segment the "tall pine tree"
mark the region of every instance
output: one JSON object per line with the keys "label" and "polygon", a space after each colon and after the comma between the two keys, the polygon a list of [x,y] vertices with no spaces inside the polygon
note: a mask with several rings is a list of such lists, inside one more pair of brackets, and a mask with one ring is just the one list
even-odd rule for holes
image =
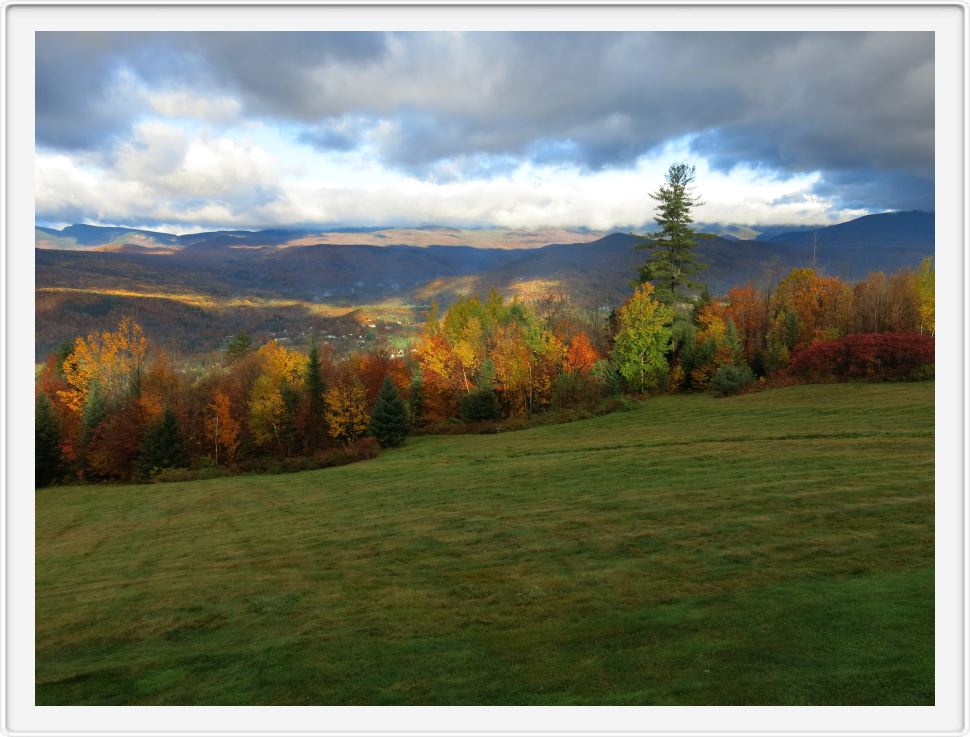
{"label": "tall pine tree", "polygon": [[407,407],[390,377],[386,377],[382,385],[371,417],[370,428],[371,433],[382,447],[392,447],[400,445],[409,434],[410,426]]}
{"label": "tall pine tree", "polygon": [[665,304],[678,308],[691,307],[705,286],[693,279],[694,274],[707,266],[697,262],[694,253],[696,239],[713,237],[694,231],[691,227],[693,220],[690,210],[701,203],[691,192],[691,185],[694,180],[695,168],[683,163],[671,165],[667,173],[665,184],[649,196],[658,201],[655,220],[661,230],[638,238],[643,241],[636,249],[650,249],[650,258],[639,269],[639,283],[651,282],[654,286],[656,298]]}
{"label": "tall pine tree", "polygon": [[40,487],[49,485],[61,475],[62,469],[60,441],[60,429],[58,420],[46,395],[40,392],[36,397],[35,406],[35,486]]}

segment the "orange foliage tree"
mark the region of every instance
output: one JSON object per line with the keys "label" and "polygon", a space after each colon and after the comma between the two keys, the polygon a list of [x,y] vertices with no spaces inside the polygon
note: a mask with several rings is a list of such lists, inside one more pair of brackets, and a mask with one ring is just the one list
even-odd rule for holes
{"label": "orange foliage tree", "polygon": [[564,369],[571,372],[589,374],[593,367],[602,357],[596,349],[585,332],[579,332],[570,342],[564,364]]}
{"label": "orange foliage tree", "polygon": [[405,395],[411,382],[411,376],[405,361],[401,358],[392,356],[387,348],[383,346],[377,349],[357,356],[357,371],[364,387],[368,405],[373,405],[376,401],[381,387],[386,376],[390,377],[400,392]]}
{"label": "orange foliage tree", "polygon": [[500,393],[507,412],[514,417],[531,413],[534,390],[532,356],[519,324],[512,323],[499,328],[491,358],[494,368],[494,376],[496,387]]}
{"label": "orange foliage tree", "polygon": [[468,391],[460,362],[449,341],[442,331],[436,329],[430,324],[426,324],[426,329],[416,348],[416,355],[420,365],[423,379],[424,397],[424,415],[430,421],[442,420],[457,413],[459,400]]}
{"label": "orange foliage tree", "polygon": [[817,340],[831,339],[847,333],[852,304],[852,292],[839,277],[821,277],[811,268],[795,269],[779,284],[775,294],[775,313],[790,309],[797,317],[798,334],[794,347],[805,347]]}
{"label": "orange foliage tree", "polygon": [[239,447],[239,438],[241,423],[232,416],[230,399],[227,394],[217,389],[213,394],[212,399],[208,407],[210,414],[208,421],[208,428],[212,439],[214,454],[214,461],[218,464],[220,447],[223,451],[223,459],[229,461],[233,460]]}
{"label": "orange foliage tree", "polygon": [[763,338],[767,331],[769,322],[769,297],[753,285],[749,284],[731,289],[724,295],[724,316],[735,324],[743,350],[745,359],[749,364],[754,363],[758,354],[762,347]]}

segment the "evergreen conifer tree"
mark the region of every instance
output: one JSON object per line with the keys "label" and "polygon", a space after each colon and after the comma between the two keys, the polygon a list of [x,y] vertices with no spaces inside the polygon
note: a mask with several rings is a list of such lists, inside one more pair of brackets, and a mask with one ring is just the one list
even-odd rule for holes
{"label": "evergreen conifer tree", "polygon": [[478,386],[461,399],[459,408],[461,417],[467,421],[472,422],[499,419],[502,410],[494,390],[489,386]]}
{"label": "evergreen conifer tree", "polygon": [[83,410],[81,422],[82,426],[80,439],[82,447],[86,447],[91,440],[94,432],[107,418],[107,402],[106,397],[98,381],[92,381],[88,391]]}
{"label": "evergreen conifer tree", "polygon": [[35,486],[40,487],[49,485],[61,475],[62,469],[60,441],[60,429],[58,420],[46,395],[41,393],[36,396],[35,407]]}
{"label": "evergreen conifer tree", "polygon": [[425,400],[423,377],[418,369],[414,374],[410,388],[409,398],[410,420],[412,428],[419,426],[424,422]]}
{"label": "evergreen conifer tree", "polygon": [[304,388],[307,403],[306,440],[307,450],[313,451],[318,449],[324,436],[326,407],[324,398],[326,387],[322,375],[319,351],[316,341],[312,339],[308,356],[308,360],[304,378]]}
{"label": "evergreen conifer tree", "polygon": [[407,407],[390,377],[386,377],[382,385],[371,417],[370,428],[371,433],[382,447],[392,447],[400,445],[409,433],[410,429]]}
{"label": "evergreen conifer tree", "polygon": [[230,338],[225,349],[225,362],[230,365],[234,363],[247,354],[252,348],[252,337],[245,331],[241,331]]}
{"label": "evergreen conifer tree", "polygon": [[138,465],[140,472],[145,476],[151,476],[160,469],[187,466],[188,460],[182,439],[177,419],[172,411],[167,406],[161,417],[148,428],[142,441],[139,454]]}
{"label": "evergreen conifer tree", "polygon": [[473,390],[464,396],[459,403],[459,411],[462,418],[471,422],[497,419],[501,416],[502,410],[494,388],[494,377],[495,369],[492,360],[485,360],[482,365],[479,378]]}
{"label": "evergreen conifer tree", "polygon": [[692,222],[691,209],[702,203],[690,193],[690,186],[694,179],[695,168],[683,163],[671,165],[666,176],[665,184],[649,196],[658,201],[655,219],[661,230],[641,237],[642,243],[635,248],[652,250],[651,257],[639,268],[640,283],[649,282],[654,285],[656,298],[664,304],[676,307],[693,304],[699,293],[703,293],[704,286],[691,277],[706,266],[695,261],[694,251],[696,239],[713,237],[694,231],[691,227]]}

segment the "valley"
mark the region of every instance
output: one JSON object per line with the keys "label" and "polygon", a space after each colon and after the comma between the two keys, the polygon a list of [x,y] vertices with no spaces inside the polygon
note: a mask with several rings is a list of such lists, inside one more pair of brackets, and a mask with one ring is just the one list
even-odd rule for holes
{"label": "valley", "polygon": [[[535,246],[537,239],[583,235],[564,231],[460,231],[444,228],[326,233],[314,236],[298,231],[233,231],[176,236],[170,234],[72,225],[62,231],[37,228],[36,247],[37,360],[77,335],[110,328],[124,315],[131,315],[159,340],[184,354],[204,354],[218,349],[228,336],[246,328],[259,340],[280,339],[302,345],[311,332],[345,351],[391,337],[402,345],[434,301],[445,307],[467,294],[486,294],[492,289],[527,302],[562,294],[584,309],[605,316],[630,294],[630,285],[649,252],[635,249],[640,241],[629,233],[614,233],[591,240]],[[876,214],[814,231],[796,231],[772,235],[769,240],[740,240],[717,236],[697,243],[698,259],[709,266],[701,276],[714,296],[741,284],[771,285],[793,268],[814,265],[819,271],[853,281],[871,272],[912,268],[935,251],[933,213],[913,212]],[[472,234],[471,242],[506,245],[486,248],[464,244]]]}

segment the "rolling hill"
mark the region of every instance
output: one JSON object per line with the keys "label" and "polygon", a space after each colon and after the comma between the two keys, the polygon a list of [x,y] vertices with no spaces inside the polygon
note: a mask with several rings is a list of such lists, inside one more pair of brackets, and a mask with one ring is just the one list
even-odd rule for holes
{"label": "rolling hill", "polygon": [[[453,240],[451,244],[393,245],[378,237],[391,231],[346,230],[332,235],[366,242],[293,245],[298,241],[317,238],[293,230],[235,231],[181,235],[88,226],[71,226],[61,231],[37,228],[36,285],[38,296],[37,355],[43,355],[80,332],[109,327],[122,312],[149,321],[180,349],[212,350],[224,336],[250,323],[270,335],[281,325],[314,319],[314,330],[333,331],[327,320],[341,318],[362,305],[409,306],[420,308],[435,299],[446,305],[462,294],[485,293],[491,288],[526,299],[563,292],[585,307],[613,307],[627,296],[639,265],[648,257],[632,234],[614,233],[597,239],[532,247],[483,248],[459,242],[467,232],[444,228],[408,229],[432,240]],[[698,259],[710,266],[702,275],[713,294],[748,281],[768,286],[793,267],[813,265],[813,239],[816,267],[852,281],[874,270],[890,271],[915,266],[934,251],[933,214],[914,212],[873,215],[811,232],[797,231],[779,234],[766,241],[718,237],[698,242]],[[482,233],[477,242],[496,242],[500,237]],[[518,244],[541,237],[518,232]],[[172,324],[167,324],[165,302],[172,305]]]}
{"label": "rolling hill", "polygon": [[856,279],[869,271],[891,271],[911,266],[928,255],[933,255],[935,244],[935,225],[934,214],[920,211],[904,211],[865,216],[843,223],[815,230],[803,230],[782,233],[772,236],[769,241],[787,246],[811,249],[815,245],[818,262],[823,265],[832,273]]}

